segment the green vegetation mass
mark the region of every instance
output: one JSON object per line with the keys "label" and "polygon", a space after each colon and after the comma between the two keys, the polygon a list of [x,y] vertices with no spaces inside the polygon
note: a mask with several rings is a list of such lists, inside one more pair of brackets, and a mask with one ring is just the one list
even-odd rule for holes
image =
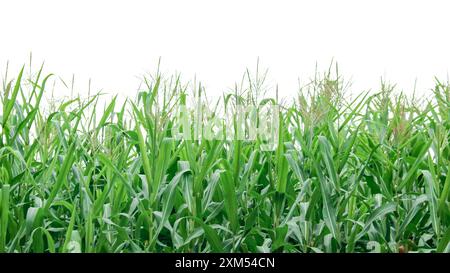
{"label": "green vegetation mass", "polygon": [[427,97],[421,100],[395,93],[392,86],[384,84],[375,92],[362,92],[353,97],[346,94],[343,79],[334,73],[319,74],[288,100],[280,101],[276,93],[272,98],[262,93],[264,77],[246,75],[242,83],[210,105],[216,111],[236,112],[236,105],[259,106],[270,104],[280,105],[277,142],[274,150],[261,149],[265,142],[260,139],[186,139],[174,137],[172,128],[177,122],[176,107],[186,105],[192,96],[199,99],[205,94],[203,87],[183,84],[178,76],[165,77],[160,74],[146,78],[136,98],[119,104],[116,96],[102,106],[100,93],[84,99],[77,97],[43,106],[53,75],[45,75],[41,70],[26,77],[23,68],[14,79],[5,78],[1,89],[0,188],[0,252],[450,252],[450,85],[438,81]]}

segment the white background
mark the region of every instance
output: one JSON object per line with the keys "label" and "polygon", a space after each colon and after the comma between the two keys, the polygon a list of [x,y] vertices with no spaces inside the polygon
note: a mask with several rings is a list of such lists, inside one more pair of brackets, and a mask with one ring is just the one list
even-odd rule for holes
{"label": "white background", "polygon": [[299,78],[305,80],[313,75],[317,61],[320,70],[325,70],[333,58],[338,61],[341,72],[353,82],[353,92],[378,88],[381,76],[398,84],[399,88],[411,94],[416,78],[418,92],[424,92],[432,87],[434,75],[446,81],[450,62],[450,1],[379,0],[373,1],[356,0],[266,1],[235,0],[220,1],[210,0],[112,1],[0,0],[0,67],[3,72],[9,59],[12,73],[17,73],[17,68],[27,61],[31,51],[35,67],[42,61],[46,61],[46,71],[55,73],[68,80],[75,74],[78,92],[86,92],[87,78],[92,78],[94,87],[112,93],[133,94],[138,87],[140,75],[156,70],[158,58],[162,56],[162,69],[169,72],[180,71],[185,79],[191,79],[195,76],[206,85],[208,94],[220,94],[233,86],[241,77],[246,67],[255,68],[258,56],[262,67],[269,69],[270,84],[279,84],[281,94],[296,93]]}

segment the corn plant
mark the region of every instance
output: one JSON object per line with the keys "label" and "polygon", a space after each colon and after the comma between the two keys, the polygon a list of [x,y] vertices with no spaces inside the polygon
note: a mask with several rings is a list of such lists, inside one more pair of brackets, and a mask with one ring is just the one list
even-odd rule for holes
{"label": "corn plant", "polygon": [[[328,72],[318,75],[288,100],[268,96],[263,90],[265,74],[254,77],[247,73],[242,83],[213,102],[208,101],[203,86],[184,84],[178,76],[166,77],[159,73],[143,80],[144,86],[135,99],[129,98],[119,106],[115,96],[102,107],[100,93],[84,99],[71,97],[45,111],[44,94],[48,93],[48,81],[57,80],[52,74],[44,76],[43,68],[27,77],[23,67],[13,80],[5,76],[1,92],[0,185],[0,252],[314,252],[450,252],[450,85],[436,80],[436,87],[421,101],[396,93],[394,87],[383,83],[377,92],[364,92],[352,97],[345,92],[346,84],[339,74]],[[276,142],[272,149],[264,149],[265,141],[259,137],[248,139],[238,138],[237,129],[241,122],[249,119],[250,113],[239,114],[239,106],[263,107],[277,104]],[[206,138],[198,128],[182,122],[177,110],[193,102],[212,107],[212,116],[230,113],[231,119],[219,125],[227,128],[230,137]],[[183,115],[201,125],[209,118],[189,110]],[[176,126],[184,130],[182,137],[173,133]],[[257,118],[257,124],[263,123],[265,119]]]}

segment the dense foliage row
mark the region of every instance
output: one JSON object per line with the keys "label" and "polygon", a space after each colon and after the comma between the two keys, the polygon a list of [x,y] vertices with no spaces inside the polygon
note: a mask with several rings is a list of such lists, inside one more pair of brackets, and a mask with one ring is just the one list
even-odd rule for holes
{"label": "dense foliage row", "polygon": [[145,80],[146,90],[141,91],[137,99],[116,106],[116,97],[101,108],[98,95],[85,99],[69,99],[43,111],[43,95],[52,76],[43,77],[42,69],[26,79],[22,70],[14,80],[5,79],[1,96],[0,183],[0,252],[313,252],[361,252],[450,251],[450,133],[450,90],[448,85],[437,81],[432,97],[419,103],[400,95],[395,96],[391,87],[383,84],[379,92],[361,93],[354,100],[345,95],[341,78],[328,73],[314,79],[297,93],[292,101],[283,103],[263,96],[262,78],[247,76],[243,85],[219,100],[222,110],[233,111],[237,105],[280,104],[278,144],[274,151],[261,149],[262,140],[194,140],[174,138],[171,130],[176,122],[175,109],[189,100],[191,93],[201,94],[203,89],[181,84],[178,77],[165,78],[160,75]]}

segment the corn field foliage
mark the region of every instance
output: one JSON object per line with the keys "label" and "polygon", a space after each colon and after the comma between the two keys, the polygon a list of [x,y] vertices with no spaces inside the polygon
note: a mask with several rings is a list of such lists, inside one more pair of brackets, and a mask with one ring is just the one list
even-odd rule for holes
{"label": "corn field foliage", "polygon": [[[352,96],[346,93],[344,80],[334,72],[319,73],[307,84],[294,93],[289,100],[280,100],[277,93],[271,97],[264,92],[264,75],[250,76],[249,72],[235,89],[210,102],[202,86],[183,83],[178,76],[165,76],[159,73],[145,78],[136,97],[119,104],[117,96],[104,101],[99,93],[86,98],[74,97],[58,102],[44,102],[55,76],[44,74],[42,68],[33,73],[20,72],[12,76],[5,76],[1,88],[0,189],[0,252],[290,252],[450,252],[450,85],[436,80],[435,87],[421,100],[397,93],[393,86],[383,83],[370,92],[360,92]],[[193,100],[200,100],[211,107],[213,115],[225,112],[237,114],[237,105],[252,106],[279,105],[276,142],[273,149],[263,149],[264,141],[258,137],[250,140],[237,138],[195,139],[175,137],[172,129],[178,122],[177,108]],[[184,126],[191,133],[196,128]],[[235,117],[232,126],[237,127]]]}

